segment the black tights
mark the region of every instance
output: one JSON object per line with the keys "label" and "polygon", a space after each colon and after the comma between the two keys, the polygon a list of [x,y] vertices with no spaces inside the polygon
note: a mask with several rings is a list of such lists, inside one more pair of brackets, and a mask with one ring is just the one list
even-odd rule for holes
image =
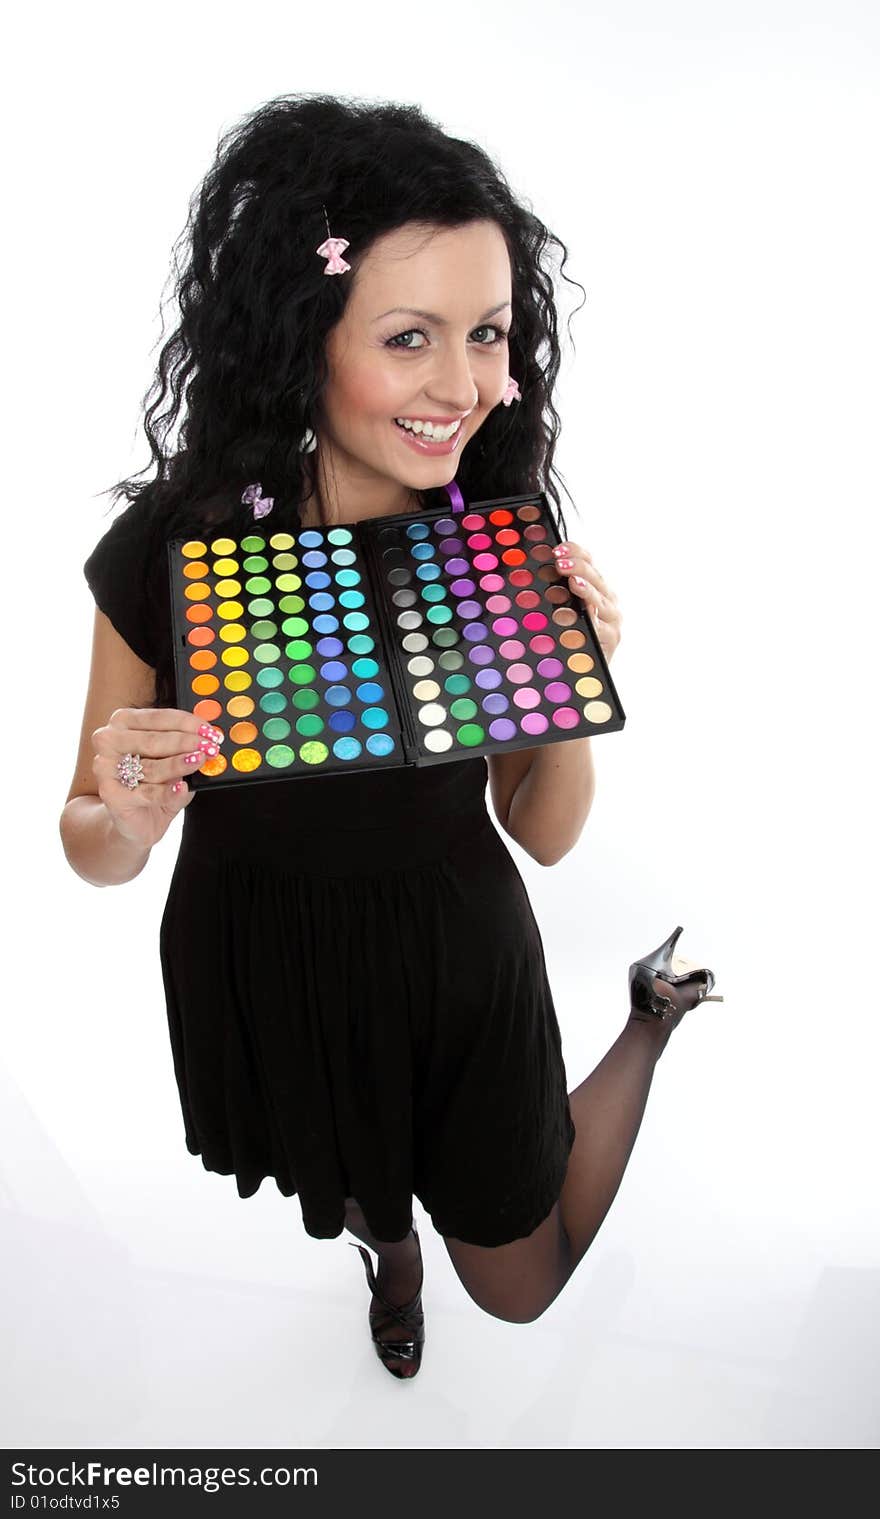
{"label": "black tights", "polygon": [[[576,1134],[561,1195],[547,1218],[527,1237],[499,1247],[482,1247],[444,1236],[444,1242],[458,1276],[474,1303],[495,1317],[523,1324],[536,1320],[558,1296],[596,1236],[618,1190],[640,1126],[657,1061],[670,1035],[667,1027],[656,1021],[629,1021],[594,1071],[568,1095]],[[346,1225],[380,1255],[380,1284],[392,1301],[405,1301],[417,1289],[419,1256],[414,1237],[393,1244],[374,1240],[354,1199],[348,1201]]]}

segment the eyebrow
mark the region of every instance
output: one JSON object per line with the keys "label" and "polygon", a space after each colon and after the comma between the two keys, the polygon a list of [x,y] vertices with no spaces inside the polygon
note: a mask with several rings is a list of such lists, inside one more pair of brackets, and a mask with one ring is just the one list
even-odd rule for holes
{"label": "eyebrow", "polygon": [[[415,308],[396,307],[385,312],[373,320],[378,321],[389,315],[397,313],[413,315],[439,325],[447,325],[446,319],[436,314]],[[504,301],[482,315],[478,321],[482,322],[495,315],[512,304],[510,301]]]}

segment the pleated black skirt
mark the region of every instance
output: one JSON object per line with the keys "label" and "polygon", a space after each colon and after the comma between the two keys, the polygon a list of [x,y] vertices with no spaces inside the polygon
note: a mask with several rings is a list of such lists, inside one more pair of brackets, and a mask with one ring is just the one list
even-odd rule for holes
{"label": "pleated black skirt", "polygon": [[415,1194],[440,1234],[492,1247],[529,1235],[548,1214],[561,1189],[574,1136],[561,1042],[538,928],[521,875],[486,810],[484,758],[426,768],[200,791],[184,814],[183,833],[159,934],[172,1054],[188,1149],[210,1171],[235,1176],[239,1197],[251,1197],[269,1175],[284,1196],[298,1195],[305,1231],[321,1239],[341,1234],[347,1196],[357,1199],[374,1236],[391,1242],[407,1236]]}

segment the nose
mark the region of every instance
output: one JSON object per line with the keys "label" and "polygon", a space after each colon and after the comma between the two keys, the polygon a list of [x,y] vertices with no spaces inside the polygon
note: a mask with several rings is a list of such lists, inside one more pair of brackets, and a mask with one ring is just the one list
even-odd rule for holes
{"label": "nose", "polygon": [[430,381],[431,403],[452,413],[466,414],[475,408],[479,399],[479,392],[474,378],[469,355],[466,347],[451,344],[446,346],[445,351],[437,357]]}

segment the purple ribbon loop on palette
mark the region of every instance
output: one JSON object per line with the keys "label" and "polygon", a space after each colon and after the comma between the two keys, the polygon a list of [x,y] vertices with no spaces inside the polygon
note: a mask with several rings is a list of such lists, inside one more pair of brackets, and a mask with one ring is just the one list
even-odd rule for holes
{"label": "purple ribbon loop on palette", "polygon": [[445,486],[451,500],[453,511],[458,512],[464,511],[465,506],[465,502],[457,482],[454,480]]}

